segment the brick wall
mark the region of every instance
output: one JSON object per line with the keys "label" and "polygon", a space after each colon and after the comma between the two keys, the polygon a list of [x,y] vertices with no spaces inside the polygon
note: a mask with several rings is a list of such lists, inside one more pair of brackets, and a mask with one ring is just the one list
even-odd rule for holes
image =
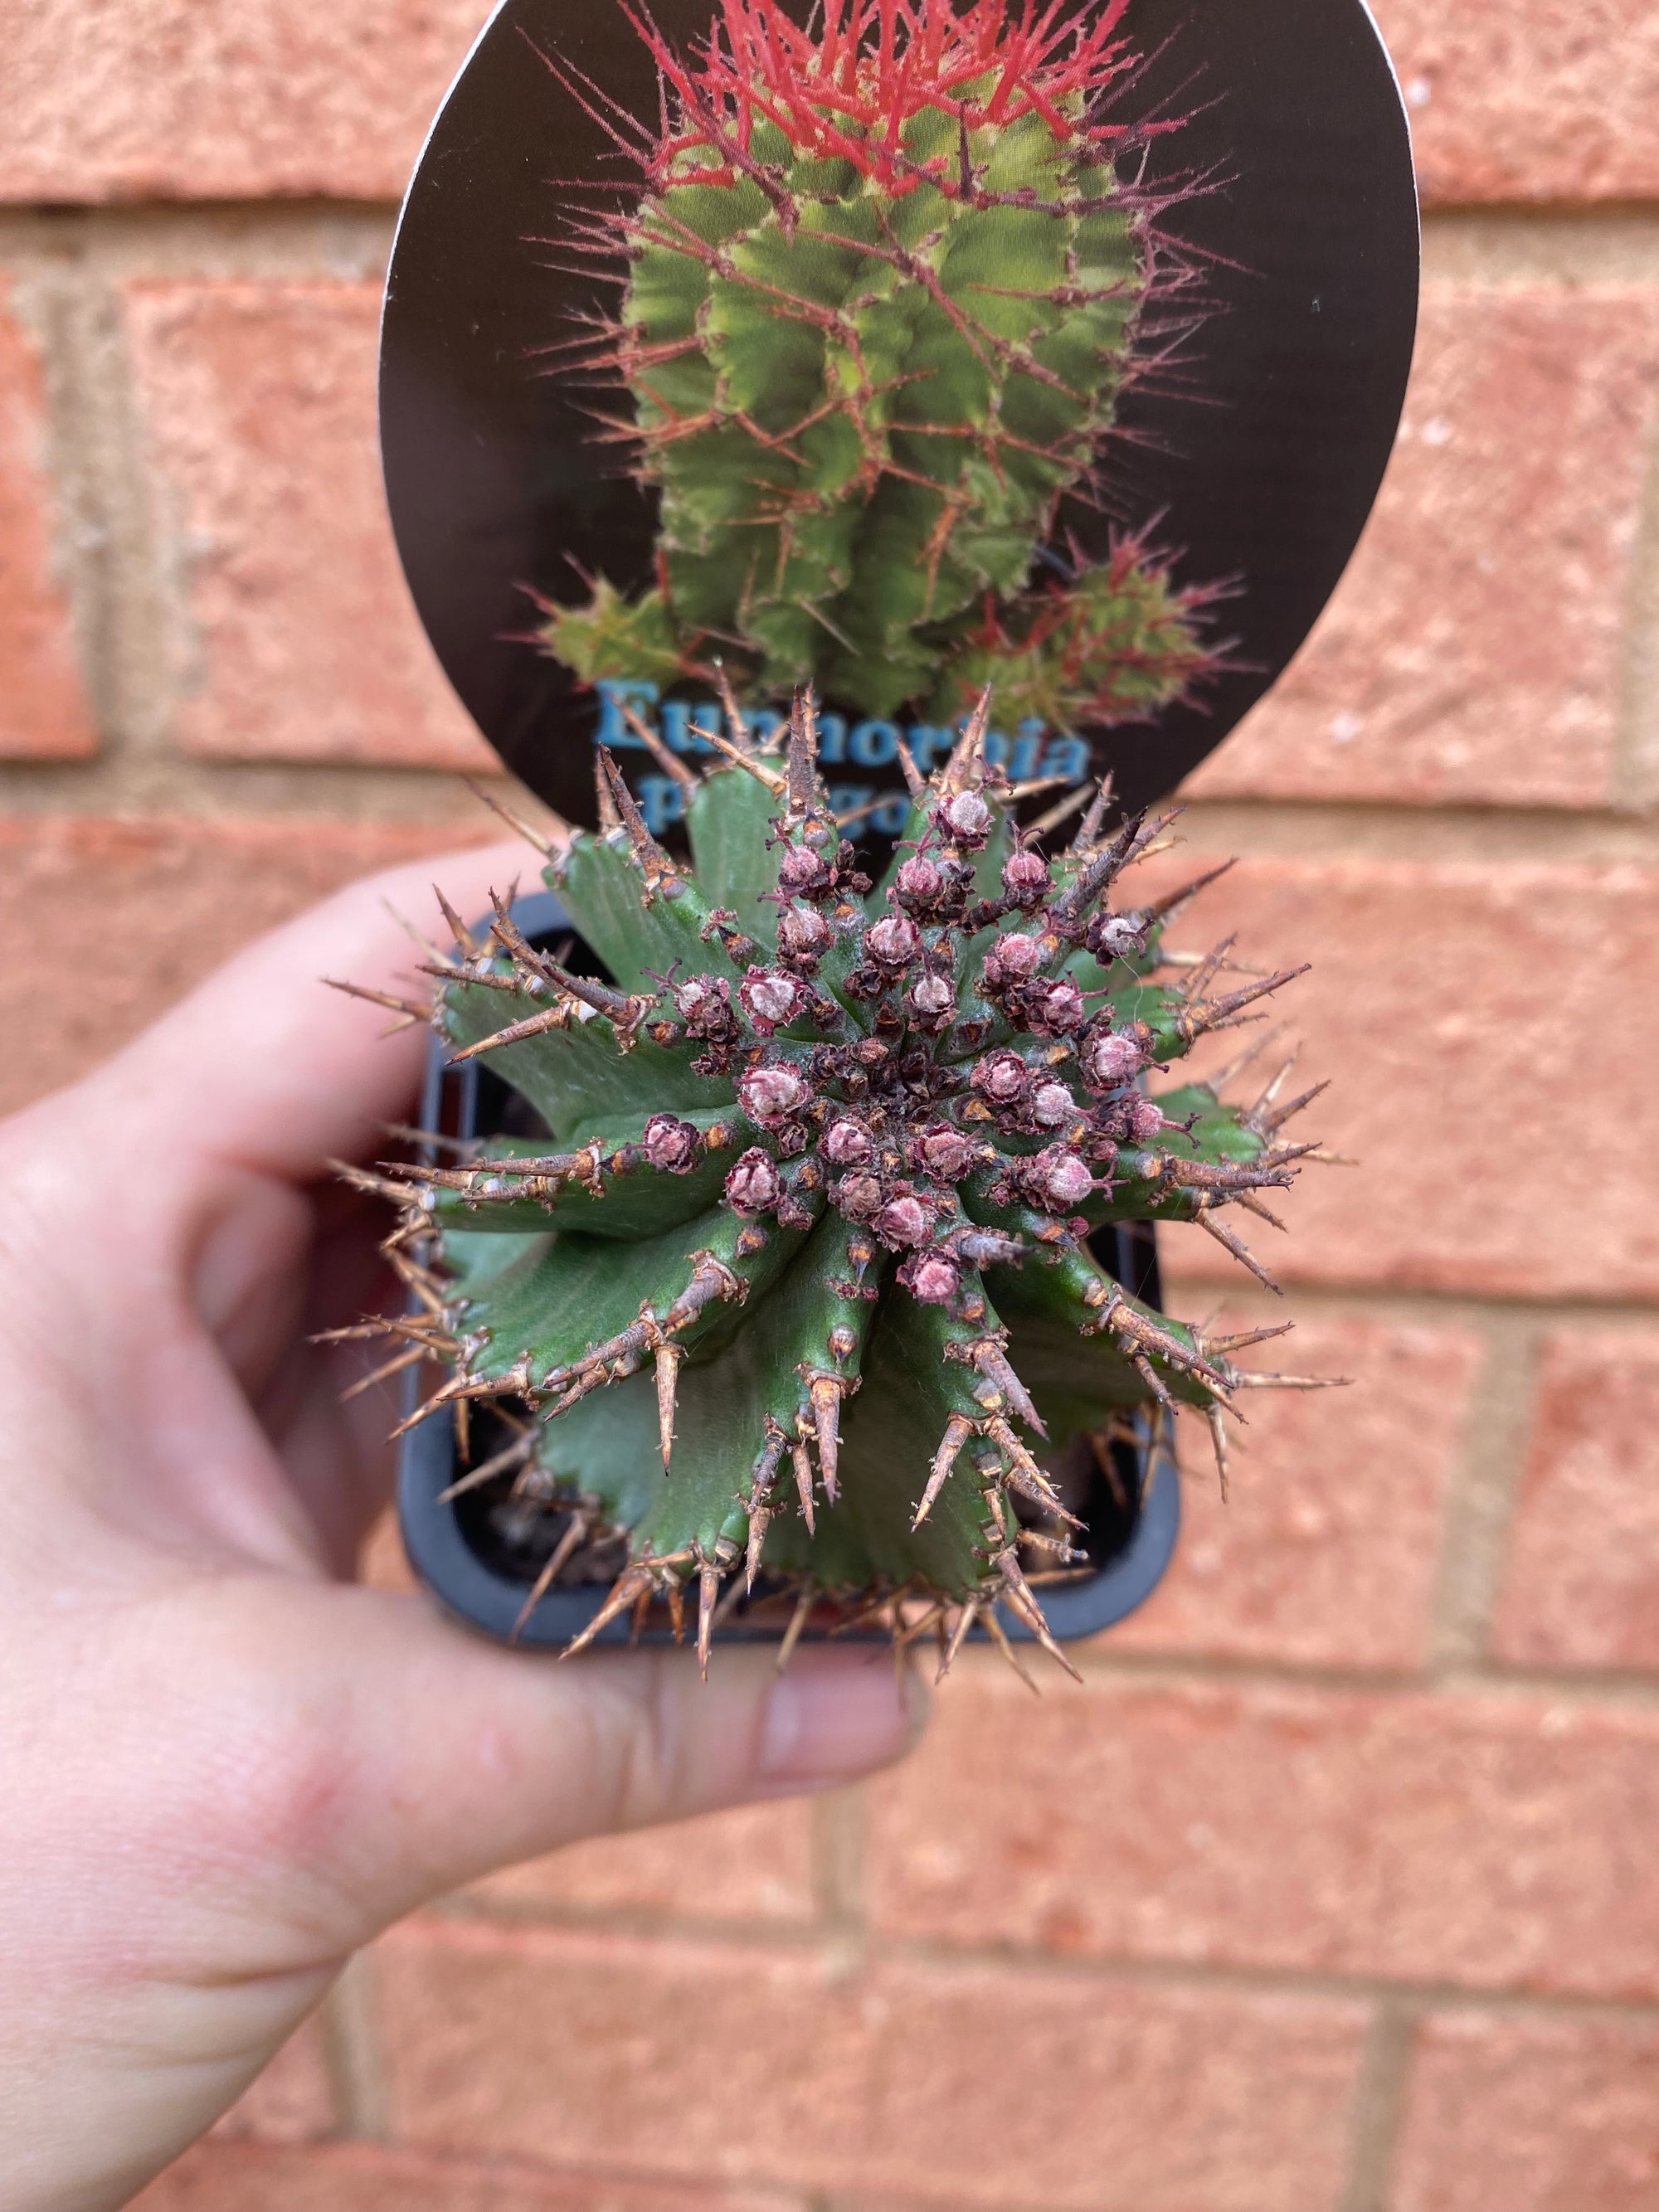
{"label": "brick wall", "polygon": [[[1377,0],[1413,105],[1430,204],[1424,345],[1394,477],[1351,577],[1297,670],[1194,784],[1191,842],[1248,863],[1208,910],[1270,958],[1316,957],[1294,1011],[1311,1072],[1336,1079],[1320,1133],[1364,1165],[1310,1179],[1276,1255],[1304,1327],[1301,1363],[1358,1377],[1347,1394],[1260,1405],[1226,1510],[1194,1450],[1186,1548],[1158,1601],[1036,1705],[992,1667],[966,1665],[915,1765],[868,1792],[571,1853],[453,1900],[390,1938],[222,2129],[144,2200],[155,2212],[1650,2212],[1659,2192],[1659,1190],[1649,1031],[1659,986],[1659,16],[1632,0]],[[0,0],[7,82],[0,144],[0,1001],[33,1051],[0,1067],[7,1103],[82,1067],[178,992],[216,951],[366,866],[451,841],[471,822],[447,772],[481,758],[411,623],[381,525],[372,439],[374,303],[397,190],[483,0]],[[29,957],[48,935],[95,948],[101,989],[68,1018]],[[1170,1246],[1182,1307],[1264,1304],[1202,1250]]]}

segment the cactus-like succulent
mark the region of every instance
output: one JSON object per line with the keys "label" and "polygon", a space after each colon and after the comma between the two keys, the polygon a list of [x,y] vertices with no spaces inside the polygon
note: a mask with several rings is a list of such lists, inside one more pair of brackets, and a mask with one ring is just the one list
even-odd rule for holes
{"label": "cactus-like succulent", "polygon": [[684,58],[644,15],[633,16],[662,74],[661,125],[647,129],[568,69],[564,79],[643,175],[638,202],[595,216],[573,240],[602,275],[625,267],[621,302],[576,344],[631,404],[608,428],[660,501],[655,586],[630,599],[601,578],[585,605],[545,608],[544,647],[586,682],[624,678],[669,687],[723,659],[746,696],[783,699],[803,684],[852,712],[887,718],[906,706],[951,724],[992,684],[1006,712],[1041,716],[1059,729],[1143,718],[1182,696],[1218,659],[1200,635],[1208,592],[1179,587],[1142,534],[1125,536],[1095,568],[1064,534],[1068,504],[1103,505],[1102,458],[1127,381],[1171,346],[1180,319],[1161,304],[1191,273],[1119,163],[1142,135],[1109,112],[1134,63],[1120,30],[1125,0],[1080,10],[997,0],[827,0],[805,31],[773,0],[727,0],[703,49]]}
{"label": "cactus-like succulent", "polygon": [[522,1508],[563,1531],[541,1583],[620,1570],[596,1627],[650,1595],[698,1592],[704,1656],[722,1586],[734,1577],[895,1611],[918,1599],[955,1641],[1004,1601],[1045,1641],[1040,1572],[1065,1568],[1074,1525],[1054,1474],[1069,1443],[1192,1405],[1218,1437],[1243,1375],[1231,1355],[1252,1337],[1216,1341],[1141,1304],[1091,1255],[1090,1232],[1111,1221],[1194,1220],[1255,1267],[1219,1211],[1288,1183],[1305,1153],[1278,1133],[1304,1101],[1233,1108],[1205,1082],[1150,1097],[1144,1080],[1289,981],[1279,974],[1222,988],[1226,948],[1191,966],[1165,953],[1164,925],[1197,886],[1153,904],[1114,908],[1114,886],[1165,827],[1139,817],[1108,833],[1103,788],[1069,852],[1051,860],[1015,822],[1017,793],[983,755],[988,701],[930,781],[912,770],[910,823],[884,880],[873,889],[833,817],[815,766],[810,697],[772,746],[757,744],[729,694],[720,761],[687,783],[690,866],[653,841],[609,754],[600,754],[601,832],[566,832],[550,848],[547,878],[607,974],[599,981],[532,947],[501,903],[490,936],[436,961],[435,1029],[458,1060],[483,1059],[540,1118],[546,1132],[368,1180],[404,1207],[393,1249],[420,1304],[387,1328],[453,1369],[425,1409],[494,1407],[511,1433],[471,1481],[513,1470]]}

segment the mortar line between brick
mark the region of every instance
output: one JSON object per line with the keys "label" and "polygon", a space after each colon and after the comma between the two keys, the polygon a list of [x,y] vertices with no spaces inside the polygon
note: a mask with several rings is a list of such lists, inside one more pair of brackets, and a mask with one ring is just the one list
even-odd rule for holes
{"label": "mortar line between brick", "polygon": [[378,1989],[373,1955],[366,1951],[353,1956],[325,2000],[320,2014],[328,2069],[334,2095],[339,2131],[344,2140],[380,2143],[390,2140],[389,2101],[380,2020]]}
{"label": "mortar line between brick", "polygon": [[1347,2181],[1335,2212],[1387,2212],[1389,2181],[1400,2136],[1417,2023],[1417,2014],[1410,2005],[1390,2000],[1379,2003],[1367,2033],[1351,2118]]}
{"label": "mortar line between brick", "polygon": [[1431,1609],[1432,1654],[1440,1668],[1477,1666],[1488,1652],[1502,1584],[1535,1390],[1534,1378],[1544,1323],[1541,1316],[1512,1313],[1486,1316],[1486,1354],[1468,1403],[1463,1438],[1455,1458],[1446,1503],[1442,1550]]}
{"label": "mortar line between brick", "polygon": [[[1526,2020],[1582,2020],[1659,2030],[1659,1997],[1621,1997],[1578,1991],[1486,1987],[1354,1971],[1182,1958],[1146,1958],[1111,1952],[1085,1955],[1046,1952],[1016,1942],[967,1943],[871,1932],[860,1964],[889,1965],[1119,1986],[1406,2007],[1419,2014],[1468,2012]],[[840,1964],[835,1938],[809,1923],[765,1930],[750,1923],[715,1926],[672,1917],[617,1911],[557,1917],[554,1908],[532,1929],[520,1920],[497,1922],[476,1911],[422,1914],[413,1926],[464,1923],[472,1933],[510,1938],[600,1936],[651,1944],[681,1944],[743,1956],[817,1955],[835,1967]]]}

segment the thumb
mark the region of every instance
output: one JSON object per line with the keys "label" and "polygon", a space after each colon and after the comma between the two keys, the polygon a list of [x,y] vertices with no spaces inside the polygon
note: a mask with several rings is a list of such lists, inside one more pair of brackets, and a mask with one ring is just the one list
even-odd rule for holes
{"label": "thumb", "polygon": [[679,1820],[740,1802],[787,1796],[844,1784],[905,1755],[926,1725],[927,1695],[909,1669],[896,1671],[884,1650],[805,1646],[781,1676],[770,1649],[720,1649],[705,1684],[690,1651],[597,1651],[568,1662],[489,1647],[434,1615],[422,1598],[357,1589],[298,1590],[284,1585],[283,1710],[311,1717],[286,1796],[301,1826],[284,1836],[285,1878],[321,1893],[304,1904],[306,1925],[333,1910],[339,1951],[355,1948],[417,1905],[495,1869],[593,1835]]}

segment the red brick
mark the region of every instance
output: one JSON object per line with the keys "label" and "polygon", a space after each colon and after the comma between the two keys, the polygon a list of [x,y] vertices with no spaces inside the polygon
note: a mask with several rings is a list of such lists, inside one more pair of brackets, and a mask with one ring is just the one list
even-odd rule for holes
{"label": "red brick", "polygon": [[323,2141],[336,2132],[335,2101],[321,2024],[313,2017],[291,2039],[259,2078],[212,2131],[214,2142],[301,2145]]}
{"label": "red brick", "polygon": [[510,1941],[480,1929],[411,1927],[389,1938],[380,1955],[397,2134],[430,2146],[595,2164],[623,2142],[633,2171],[919,2196],[963,2206],[1034,2203],[1056,2212],[1316,2212],[1335,2200],[1364,2011],[1343,2002],[1170,1989],[1014,1967],[876,1961],[854,1972],[831,1954],[538,1933]]}
{"label": "red brick", "polygon": [[[186,0],[33,0],[9,10],[8,126],[0,152],[0,198],[58,201],[158,196],[239,198],[276,193],[387,198],[400,193],[431,113],[485,12],[476,0],[395,0],[374,9],[343,9],[320,0],[261,0],[228,16]],[[1659,32],[1641,0],[1535,0],[1509,9],[1482,0],[1449,11],[1432,0],[1379,0],[1378,12],[1409,92],[1425,194],[1437,204],[1492,198],[1543,201],[1650,196],[1659,184]]]}
{"label": "red brick", "polygon": [[[1659,1000],[1659,876],[1632,865],[1437,862],[1375,858],[1307,861],[1254,858],[1180,924],[1178,943],[1206,945],[1236,927],[1243,958],[1288,965],[1310,959],[1315,971],[1279,998],[1279,1017],[1309,1047],[1301,1079],[1334,1078],[1334,1088],[1296,1127],[1358,1159],[1358,1169],[1309,1167],[1284,1207],[1291,1237],[1257,1228],[1254,1241],[1284,1279],[1488,1293],[1650,1297],[1659,1291],[1659,1099],[1654,1040],[1638,1011]],[[1231,1262],[1209,1239],[1186,1229],[1164,1239],[1175,1274],[1231,1279]],[[1175,857],[1182,875],[1224,855],[1193,844]]]}
{"label": "red brick", "polygon": [[182,595],[174,635],[173,729],[182,748],[202,757],[471,768],[492,765],[494,757],[446,685],[406,595],[386,516],[378,456],[375,398],[378,292],[356,283],[137,283],[127,294],[126,317],[167,568]]}
{"label": "red brick", "polygon": [[1659,1816],[1659,1714],[1555,1706],[1532,1698],[1369,1695],[1316,1690],[1092,1679],[1082,1692],[1055,1686],[1038,1705],[1014,1680],[985,1666],[939,1702],[932,1733],[913,1762],[875,1786],[868,1865],[875,1924],[908,1937],[1018,1943],[1060,1952],[1651,1998],[1659,1993],[1659,1871],[1650,1845]]}
{"label": "red brick", "polygon": [[1522,1666],[1659,1670],[1659,1329],[1562,1332],[1547,1341],[1541,1363],[1532,1443],[1511,1544],[1495,1641],[1499,1656]]}
{"label": "red brick", "polygon": [[1547,202],[1649,197],[1659,187],[1659,21],[1644,0],[1468,0],[1449,8],[1443,0],[1376,0],[1376,11],[1407,92],[1423,195],[1435,204],[1499,200]]}
{"label": "red brick", "polygon": [[811,1805],[793,1800],[783,1804],[750,1807],[662,1829],[586,1843],[487,1880],[470,1893],[480,1902],[515,1915],[574,1911],[634,1911],[672,1915],[694,1920],[805,1921],[813,1915]]}
{"label": "red brick", "polygon": [[458,2162],[364,2145],[340,2145],[301,2152],[211,2147],[196,2148],[137,2200],[131,2212],[803,2212],[797,2201],[774,2194],[674,2184],[667,2186],[612,2177],[537,2173],[495,2163]]}
{"label": "red brick", "polygon": [[[464,810],[454,825],[342,824],[307,817],[258,823],[174,819],[140,821],[78,817],[0,817],[0,1028],[26,1046],[0,1060],[0,1112],[8,1112],[77,1077],[131,1037],[237,947],[361,874],[467,840],[474,827]],[[95,979],[95,986],[66,992],[61,976]]]}
{"label": "red brick", "polygon": [[1659,2118],[1656,2118],[1655,2082],[1659,2075],[1659,2032],[1648,2025],[1574,2019],[1543,2021],[1456,2014],[1426,2022],[1419,2032],[1401,2145],[1389,2200],[1389,2212],[1649,2212],[1659,2200]]}
{"label": "red brick", "polygon": [[1659,295],[1614,289],[1507,295],[1462,287],[1437,291],[1426,302],[1412,392],[1388,482],[1361,550],[1327,615],[1284,684],[1190,783],[1194,794],[1595,807],[1608,799],[1620,706],[1630,569],[1652,438],[1659,352]]}
{"label": "red brick", "polygon": [[94,753],[98,743],[77,664],[70,611],[55,558],[45,396],[40,356],[14,313],[9,281],[0,272],[0,757],[75,758]]}
{"label": "red brick", "polygon": [[488,12],[478,0],[382,0],[375,6],[340,7],[327,0],[247,0],[230,11],[191,0],[28,0],[7,9],[7,126],[0,144],[0,198],[52,202],[167,197],[238,199],[282,194],[386,200],[401,195],[436,106]]}
{"label": "red brick", "polygon": [[1240,1358],[1245,1365],[1354,1379],[1349,1389],[1252,1395],[1243,1402],[1250,1426],[1234,1437],[1230,1499],[1222,1502],[1208,1434],[1198,1420],[1184,1423],[1180,1447],[1184,1496],[1182,1540],[1173,1567],[1152,1601],[1109,1637],[1110,1650],[1192,1651],[1216,1656],[1349,1667],[1415,1668],[1426,1659],[1447,1485],[1461,1446],[1481,1346],[1465,1331],[1319,1321],[1299,1323],[1293,1336]]}

